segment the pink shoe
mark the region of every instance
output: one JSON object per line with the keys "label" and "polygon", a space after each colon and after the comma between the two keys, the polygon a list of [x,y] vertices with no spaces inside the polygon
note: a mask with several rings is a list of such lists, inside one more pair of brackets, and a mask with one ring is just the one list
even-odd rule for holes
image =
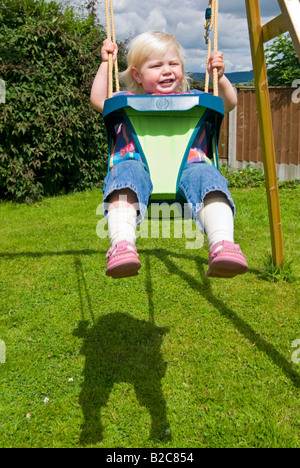
{"label": "pink shoe", "polygon": [[141,264],[138,258],[138,254],[135,245],[125,240],[120,242],[119,242],[109,249],[106,256],[108,258],[108,262],[106,271],[106,275],[116,279],[126,277],[135,276],[139,274],[139,269],[141,268]]}
{"label": "pink shoe", "polygon": [[209,277],[214,277],[231,278],[237,275],[245,273],[248,271],[248,267],[245,256],[242,252],[239,245],[231,242],[226,241],[222,241],[215,244],[211,249],[209,256],[209,268],[206,274]]}

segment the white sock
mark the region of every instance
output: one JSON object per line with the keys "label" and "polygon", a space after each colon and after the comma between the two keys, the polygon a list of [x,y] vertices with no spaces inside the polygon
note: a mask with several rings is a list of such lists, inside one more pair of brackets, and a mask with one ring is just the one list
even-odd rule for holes
{"label": "white sock", "polygon": [[234,242],[234,218],[232,209],[225,195],[223,196],[218,194],[214,197],[210,197],[206,202],[204,199],[204,206],[197,214],[206,234],[210,249],[214,245],[218,242],[226,240],[224,241]]}
{"label": "white sock", "polygon": [[125,240],[135,245],[136,241],[136,223],[137,213],[135,208],[131,206],[127,207],[115,208],[107,212],[107,217],[109,234],[111,246],[113,246],[118,242]]}

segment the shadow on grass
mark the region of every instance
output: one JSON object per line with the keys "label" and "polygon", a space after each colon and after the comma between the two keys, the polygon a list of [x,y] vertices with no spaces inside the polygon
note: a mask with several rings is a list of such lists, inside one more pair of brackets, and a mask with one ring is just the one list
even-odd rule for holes
{"label": "shadow on grass", "polygon": [[181,279],[187,283],[189,287],[197,292],[217,310],[221,315],[226,317],[244,337],[257,347],[261,351],[267,355],[270,360],[288,377],[297,388],[300,388],[300,376],[293,368],[290,362],[270,343],[266,340],[258,333],[243,319],[232,309],[228,307],[212,293],[211,286],[212,279],[208,279],[205,274],[204,267],[207,269],[207,262],[202,259],[198,256],[194,258],[198,266],[200,280],[196,279],[191,275],[179,269],[175,263],[169,258],[188,258],[183,254],[177,254],[171,251],[160,250],[155,252],[151,252],[165,264],[170,273],[178,275]]}
{"label": "shadow on grass", "polygon": [[147,408],[151,418],[150,440],[162,440],[168,427],[166,404],[163,394],[161,381],[165,375],[167,366],[163,359],[161,348],[164,335],[168,332],[167,328],[157,327],[154,322],[151,277],[147,275],[146,284],[149,300],[149,321],[139,320],[124,312],[116,312],[103,315],[95,320],[88,289],[80,259],[76,256],[74,260],[78,281],[78,286],[82,317],[87,306],[92,319],[92,326],[89,328],[89,321],[82,320],[73,334],[84,339],[81,352],[85,357],[84,379],[79,400],[83,411],[84,421],[80,438],[80,444],[87,445],[97,443],[103,439],[103,427],[100,416],[101,411],[107,404],[115,384],[124,382],[132,384],[139,403]]}
{"label": "shadow on grass", "polygon": [[[166,266],[170,273],[178,275],[190,288],[198,293],[216,309],[221,315],[226,317],[245,338],[266,354],[271,361],[291,380],[295,387],[300,388],[300,377],[291,364],[278,350],[258,333],[232,309],[228,307],[211,292],[211,279],[206,278],[207,261],[198,256],[192,257],[185,254],[180,254],[163,249],[151,250],[139,250],[144,256],[144,263],[143,268],[145,280],[145,288],[148,296],[149,322],[140,321],[124,313],[113,313],[99,318],[91,329],[87,329],[84,321],[80,326],[77,335],[85,339],[82,351],[86,357],[86,364],[84,372],[85,380],[82,389],[80,400],[85,418],[85,422],[81,437],[81,443],[93,443],[101,440],[103,428],[99,419],[99,409],[106,405],[115,382],[128,382],[134,385],[137,398],[148,410],[151,416],[152,424],[150,438],[162,439],[168,424],[166,413],[166,404],[162,395],[161,380],[165,376],[166,367],[160,351],[163,336],[168,330],[156,327],[154,323],[154,313],[153,290],[151,272],[151,258],[155,256]],[[173,262],[171,257],[196,261],[199,273],[198,279],[182,270]],[[86,294],[92,318],[93,314],[80,260],[76,267],[81,305],[83,303],[82,292]]]}
{"label": "shadow on grass", "polygon": [[[78,251],[1,253],[0,257],[13,258],[25,256],[37,258],[52,256],[73,255],[77,278],[79,299],[83,320],[87,309],[90,315],[92,324],[84,320],[80,321],[74,334],[83,339],[82,353],[85,357],[84,380],[79,398],[84,417],[84,423],[79,441],[84,445],[100,442],[103,438],[103,428],[100,417],[101,409],[106,406],[115,383],[126,382],[133,385],[138,401],[146,407],[151,417],[150,439],[163,439],[168,425],[166,403],[163,395],[161,382],[166,372],[166,366],[161,351],[163,338],[169,329],[157,327],[154,320],[154,307],[151,268],[151,258],[155,257],[164,264],[170,273],[178,275],[190,289],[195,291],[213,306],[221,315],[226,317],[242,335],[264,353],[288,377],[295,387],[300,388],[300,376],[294,369],[292,364],[270,343],[257,332],[231,308],[227,306],[212,293],[211,284],[213,280],[206,277],[207,261],[198,255],[193,256],[164,249],[138,250],[144,257],[143,271],[141,278],[145,283],[145,287],[148,297],[149,321],[139,320],[126,313],[126,303],[123,312],[113,312],[95,319],[93,308],[81,261],[84,256],[97,255],[105,255],[105,252],[87,249]],[[200,275],[196,278],[179,268],[172,259],[185,259],[196,262]],[[253,270],[251,274],[258,274]]]}
{"label": "shadow on grass", "polygon": [[103,427],[101,422],[100,413],[103,407],[107,405],[114,384],[124,382],[132,384],[138,401],[142,405],[146,407],[151,417],[151,426],[150,439],[162,439],[168,426],[166,407],[166,403],[163,396],[161,381],[166,371],[166,364],[161,353],[161,347],[164,335],[169,330],[155,326],[152,322],[138,320],[125,313],[117,312],[101,316],[89,329],[88,322],[80,322],[78,327],[74,334],[84,339],[81,351],[85,357],[84,379],[79,400],[82,407],[84,423],[79,441],[84,445],[100,442],[103,438]]}

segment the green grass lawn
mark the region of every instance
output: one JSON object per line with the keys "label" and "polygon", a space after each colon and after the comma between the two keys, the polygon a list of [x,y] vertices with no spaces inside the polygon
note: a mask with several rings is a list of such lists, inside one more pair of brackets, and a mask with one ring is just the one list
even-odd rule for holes
{"label": "green grass lawn", "polygon": [[285,256],[287,261],[293,260],[291,282],[284,281],[280,275],[277,282],[266,281],[261,274],[271,249],[265,192],[263,188],[231,190],[237,206],[235,237],[247,257],[250,273],[230,280],[206,278],[209,248],[186,249],[186,238],[139,238],[138,245],[142,267],[139,277],[120,280],[105,277],[107,241],[96,236],[97,210],[102,195],[94,191],[46,199],[38,205],[0,203],[0,339],[5,343],[6,359],[0,366],[0,447],[156,447],[160,448],[227,447],[300,447],[300,367],[298,350],[291,345],[300,338],[298,277],[299,273],[299,188],[280,190]]}

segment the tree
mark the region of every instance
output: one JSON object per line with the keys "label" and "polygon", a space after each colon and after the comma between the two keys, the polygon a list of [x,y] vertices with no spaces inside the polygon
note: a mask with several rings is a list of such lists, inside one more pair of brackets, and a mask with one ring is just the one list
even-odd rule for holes
{"label": "tree", "polygon": [[92,82],[100,63],[99,47],[105,38],[104,28],[100,25],[95,25],[94,17],[89,14],[81,18],[70,7],[64,10],[58,3],[41,0],[2,0],[0,4],[0,77],[6,84],[6,102],[0,105],[0,199],[7,198],[30,201],[42,196],[77,190],[82,190],[100,185],[106,172],[107,162],[107,148],[106,133],[101,116],[91,108],[89,97]]}
{"label": "tree", "polygon": [[89,14],[93,17],[95,22],[96,22],[97,18],[96,10],[98,5],[99,0],[86,0],[85,4],[85,8],[88,10]]}
{"label": "tree", "polygon": [[266,61],[269,86],[291,86],[293,81],[300,78],[300,66],[298,57],[293,45],[293,43],[289,35],[281,35],[275,39],[273,43],[266,48]]}

